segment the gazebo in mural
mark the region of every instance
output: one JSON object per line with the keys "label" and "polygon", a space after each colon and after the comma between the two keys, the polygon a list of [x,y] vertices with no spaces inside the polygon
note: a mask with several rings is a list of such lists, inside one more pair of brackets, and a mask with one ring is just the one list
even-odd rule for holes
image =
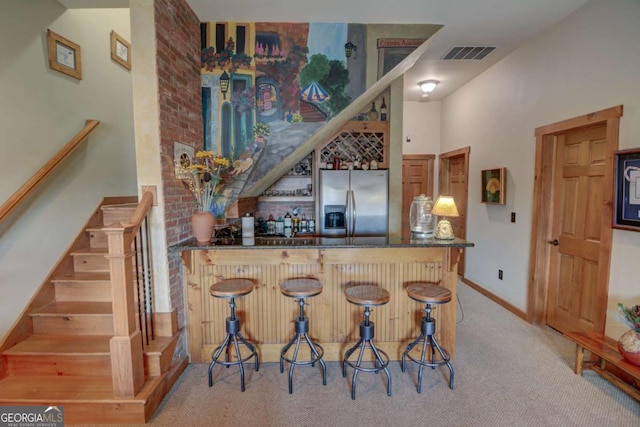
{"label": "gazebo in mural", "polygon": [[327,120],[327,113],[318,105],[326,101],[330,97],[327,91],[316,82],[312,81],[300,91],[300,114],[305,122],[321,122]]}
{"label": "gazebo in mural", "polygon": [[329,98],[329,95],[326,90],[321,87],[317,82],[313,81],[300,91],[300,99],[304,101],[314,103],[318,103],[323,102]]}

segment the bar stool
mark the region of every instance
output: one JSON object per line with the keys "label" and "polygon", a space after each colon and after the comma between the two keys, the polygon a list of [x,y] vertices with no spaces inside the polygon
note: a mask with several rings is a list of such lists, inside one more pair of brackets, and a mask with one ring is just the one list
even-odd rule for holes
{"label": "bar stool", "polygon": [[[364,306],[364,319],[359,323],[360,335],[360,339],[356,344],[345,352],[342,365],[343,371],[343,377],[346,377],[346,366],[348,365],[354,369],[352,380],[351,398],[355,401],[356,389],[356,380],[358,372],[370,372],[377,373],[383,369],[387,377],[387,393],[390,397],[392,393],[392,386],[391,377],[388,369],[389,359],[388,355],[382,350],[377,349],[373,341],[375,333],[374,322],[369,320],[371,307],[384,305],[389,302],[390,298],[389,292],[382,288],[371,285],[357,285],[345,289],[345,294],[347,301],[355,305]],[[362,367],[363,356],[366,349],[370,349],[374,356],[373,367]],[[356,361],[350,361],[349,358],[358,348],[360,349],[358,357]]]}
{"label": "bar stool", "polygon": [[[439,366],[446,365],[450,373],[449,385],[450,389],[454,389],[454,374],[450,359],[449,353],[439,345],[435,337],[436,331],[436,321],[431,317],[432,305],[444,304],[450,302],[452,298],[452,293],[444,287],[436,284],[428,283],[414,283],[407,287],[408,296],[415,301],[425,303],[427,307],[423,310],[425,314],[421,321],[421,333],[419,337],[407,346],[402,356],[402,372],[405,372],[405,361],[407,357],[412,361],[419,365],[417,392],[421,394],[423,368],[427,366],[434,369]],[[421,359],[418,359],[411,354],[411,350],[422,341]],[[426,356],[428,347],[430,350],[430,360],[426,360]],[[436,349],[440,357],[436,358]]]}
{"label": "bar stool", "polygon": [[[284,362],[290,362],[289,375],[289,394],[292,394],[293,389],[292,384],[294,367],[297,365],[308,365],[315,366],[316,361],[320,363],[322,369],[323,381],[323,385],[326,385],[326,365],[322,358],[324,353],[322,346],[310,339],[308,334],[309,328],[309,318],[305,316],[304,311],[305,299],[320,294],[323,288],[321,282],[316,279],[308,278],[298,278],[284,281],[280,285],[280,290],[284,296],[295,298],[299,305],[299,315],[295,320],[295,336],[281,349],[280,364],[280,372],[284,373]],[[311,352],[310,360],[298,360],[298,354],[301,342],[306,342]],[[295,342],[295,345],[292,356],[288,358],[287,353]]]}
{"label": "bar stool", "polygon": [[[230,316],[226,318],[226,330],[227,334],[222,344],[215,349],[212,353],[212,360],[208,369],[209,388],[213,385],[212,374],[212,369],[216,363],[228,367],[234,365],[239,365],[241,381],[241,391],[245,392],[244,368],[243,363],[255,356],[255,371],[258,371],[259,367],[258,355],[254,346],[245,339],[240,332],[240,318],[235,315],[235,298],[241,297],[250,293],[253,289],[253,281],[246,279],[225,279],[213,284],[210,288],[210,292],[213,297],[229,299]],[[240,349],[239,344],[243,344],[249,349],[250,353],[243,358]],[[230,360],[230,354],[232,349],[231,344],[235,352],[236,358],[235,362]],[[224,351],[225,356],[224,361],[218,360]]]}

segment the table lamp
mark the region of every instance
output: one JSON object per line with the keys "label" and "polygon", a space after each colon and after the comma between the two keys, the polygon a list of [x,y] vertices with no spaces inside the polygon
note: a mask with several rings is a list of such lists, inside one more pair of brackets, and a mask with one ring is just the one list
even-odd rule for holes
{"label": "table lamp", "polygon": [[437,239],[450,240],[455,238],[450,222],[447,219],[447,217],[455,217],[460,216],[452,196],[439,196],[432,210],[432,214],[436,215],[440,217],[434,236]]}

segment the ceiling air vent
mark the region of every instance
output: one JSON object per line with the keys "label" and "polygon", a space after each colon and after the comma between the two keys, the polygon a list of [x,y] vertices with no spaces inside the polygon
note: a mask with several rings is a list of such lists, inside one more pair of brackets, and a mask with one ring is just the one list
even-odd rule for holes
{"label": "ceiling air vent", "polygon": [[482,60],[493,51],[498,47],[492,46],[454,46],[451,50],[444,55],[443,60]]}

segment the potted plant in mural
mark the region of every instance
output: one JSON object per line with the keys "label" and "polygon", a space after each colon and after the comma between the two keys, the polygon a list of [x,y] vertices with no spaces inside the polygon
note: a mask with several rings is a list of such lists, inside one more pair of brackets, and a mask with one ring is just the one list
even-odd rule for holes
{"label": "potted plant in mural", "polygon": [[234,53],[235,45],[233,38],[229,38],[226,43],[224,51],[216,52],[213,46],[202,49],[201,54],[201,68],[205,68],[208,72],[214,70],[215,68],[226,69],[231,73],[236,72],[238,68],[242,67],[247,68],[251,65],[252,58],[243,52],[239,53]]}
{"label": "potted plant in mural", "polygon": [[265,143],[266,139],[266,137],[270,135],[271,131],[270,127],[267,123],[259,122],[257,122],[253,129],[255,136],[255,142],[258,143]]}
{"label": "potted plant in mural", "polygon": [[618,341],[618,349],[624,359],[630,363],[640,366],[640,305],[636,305],[631,307],[627,307],[620,303],[618,305],[619,310],[622,315],[623,322],[628,325],[631,329],[622,335]]}

